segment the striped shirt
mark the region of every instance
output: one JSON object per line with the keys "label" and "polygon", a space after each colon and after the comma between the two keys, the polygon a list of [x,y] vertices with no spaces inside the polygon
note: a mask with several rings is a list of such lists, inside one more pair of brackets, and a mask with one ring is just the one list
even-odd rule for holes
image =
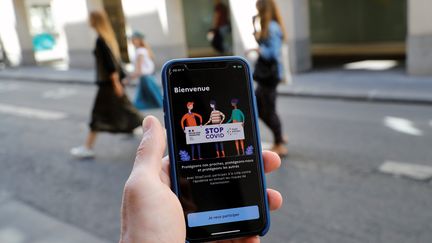
{"label": "striped shirt", "polygon": [[218,124],[222,123],[225,118],[224,112],[223,114],[222,112],[217,110],[213,110],[210,115],[209,121],[205,124],[210,124],[208,123],[214,124]]}

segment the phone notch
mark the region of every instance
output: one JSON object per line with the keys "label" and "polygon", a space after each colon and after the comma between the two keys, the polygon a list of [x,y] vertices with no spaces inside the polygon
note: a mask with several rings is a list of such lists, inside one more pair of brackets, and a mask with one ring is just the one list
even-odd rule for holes
{"label": "phone notch", "polygon": [[195,70],[212,69],[224,69],[228,67],[228,62],[224,61],[215,61],[213,62],[194,62],[185,64],[185,67],[189,70]]}

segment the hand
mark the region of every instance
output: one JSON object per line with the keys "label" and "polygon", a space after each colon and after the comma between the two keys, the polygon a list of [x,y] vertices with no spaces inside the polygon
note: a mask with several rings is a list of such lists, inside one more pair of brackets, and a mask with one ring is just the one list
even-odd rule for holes
{"label": "hand", "polygon": [[[143,122],[143,128],[144,132],[142,140],[137,151],[136,159],[130,176],[126,183],[123,196],[122,211],[121,243],[130,242],[179,242],[184,243],[186,235],[186,228],[183,211],[177,196],[170,190],[169,161],[168,157],[162,158],[166,145],[165,132],[160,123],[154,116],[147,116]],[[279,156],[273,152],[263,151],[265,173],[273,172],[279,167],[281,162]],[[267,189],[270,210],[276,210],[282,206],[282,197],[280,193],[272,189]],[[254,236],[245,238],[219,242],[232,243],[238,242],[241,243],[251,242],[256,243],[260,241],[259,236]]]}
{"label": "hand", "polygon": [[116,84],[118,85],[114,85],[114,90],[115,94],[119,97],[122,97],[124,94],[124,89],[122,85],[120,84]]}
{"label": "hand", "polygon": [[110,77],[111,79],[114,90],[115,95],[119,97],[122,97],[124,95],[124,91],[123,87],[119,78],[119,76],[118,72],[113,72]]}

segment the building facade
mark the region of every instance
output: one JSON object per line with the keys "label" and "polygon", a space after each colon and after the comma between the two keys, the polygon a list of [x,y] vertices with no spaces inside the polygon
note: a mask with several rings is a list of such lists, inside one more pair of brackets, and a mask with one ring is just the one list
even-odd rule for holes
{"label": "building facade", "polygon": [[[95,35],[88,25],[88,13],[95,9],[104,9],[109,14],[121,47],[124,61],[128,62],[133,53],[126,36],[134,30],[142,31],[156,54],[156,62],[159,67],[167,60],[172,58],[217,55],[207,39],[207,32],[211,28],[214,8],[213,1],[207,0],[53,0],[0,0],[0,44],[11,65],[31,65],[39,63],[64,63],[71,67],[92,68],[93,62],[92,51],[94,47]],[[280,8],[288,34],[283,54],[284,66],[295,73],[312,69],[313,57],[362,56],[368,57],[385,56],[397,56],[406,60],[406,70],[411,75],[432,75],[432,16],[428,10],[432,9],[432,0],[332,0],[276,0]],[[252,35],[253,29],[252,18],[256,13],[255,4],[256,0],[224,0],[229,9],[231,29],[229,54],[244,56],[246,50],[258,46]]]}

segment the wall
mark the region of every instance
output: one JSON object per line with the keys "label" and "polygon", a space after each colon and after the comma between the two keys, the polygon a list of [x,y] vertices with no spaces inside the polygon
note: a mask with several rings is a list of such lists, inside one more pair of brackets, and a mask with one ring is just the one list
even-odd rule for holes
{"label": "wall", "polygon": [[148,42],[151,46],[156,56],[156,65],[159,67],[170,58],[175,58],[186,57],[186,43],[185,30],[181,0],[160,0],[156,1],[152,0],[142,0],[138,1],[134,0],[123,0],[123,7],[126,19],[127,27],[129,34],[134,30],[144,33]]}
{"label": "wall", "polygon": [[432,76],[432,16],[431,12],[432,8],[432,1],[428,0],[409,0],[408,13],[408,24],[407,51],[408,55],[407,60],[407,68],[409,74],[418,75],[427,75]]}

